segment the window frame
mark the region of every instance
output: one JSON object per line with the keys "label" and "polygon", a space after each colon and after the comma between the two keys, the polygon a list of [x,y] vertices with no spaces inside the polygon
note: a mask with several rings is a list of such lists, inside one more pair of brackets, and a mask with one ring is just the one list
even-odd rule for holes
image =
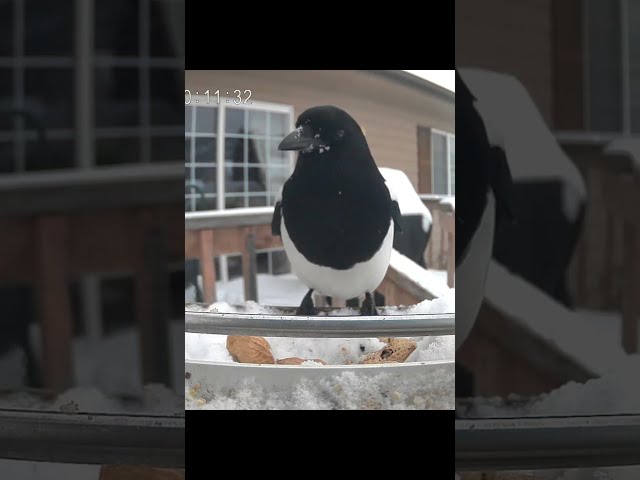
{"label": "window frame", "polygon": [[[197,108],[217,108],[217,128],[215,134],[210,134],[210,138],[216,138],[216,210],[226,210],[225,169],[225,144],[226,134],[225,130],[226,108],[257,110],[272,113],[283,113],[289,115],[289,131],[293,130],[295,125],[294,114],[294,107],[290,105],[259,101],[252,101],[251,105],[233,103],[234,97],[220,96],[219,103],[215,95],[209,95],[207,103],[207,96],[191,94],[191,103],[184,107],[191,107],[191,129],[188,133],[185,127],[185,139],[192,139],[201,136],[194,129]],[[294,152],[287,152],[289,160],[288,167],[290,173],[293,169],[295,164]],[[185,157],[185,166],[193,169],[195,149],[192,147],[190,151],[191,157],[189,163]],[[197,194],[185,192],[185,200],[190,199],[192,208],[195,203]],[[279,192],[266,192],[268,199],[271,195],[275,195]],[[247,197],[246,192],[242,191],[242,198]],[[193,208],[190,212],[197,211]]]}
{"label": "window frame", "polygon": [[[435,194],[435,174],[434,170],[435,166],[434,143],[433,140],[434,134],[444,136],[446,140],[446,155],[447,163],[446,167],[447,179],[447,192],[441,195],[453,196],[452,189],[451,174],[452,168],[451,149],[450,142],[455,143],[455,134],[434,128],[431,128],[431,192]],[[455,162],[453,162],[453,166],[455,169]]]}
{"label": "window frame", "polygon": [[584,86],[583,91],[583,118],[584,130],[590,133],[600,135],[604,138],[616,138],[620,136],[640,136],[640,131],[633,133],[631,129],[631,73],[629,59],[629,37],[628,0],[615,0],[620,9],[618,23],[620,56],[621,92],[621,118],[622,129],[618,131],[603,131],[591,129],[591,121],[592,115],[590,98],[591,90],[591,78],[589,74],[591,57],[590,56],[589,5],[589,0],[582,0],[582,57]]}
{"label": "window frame", "polygon": [[[140,152],[140,161],[117,166],[143,165],[152,163],[151,146],[153,137],[170,138],[179,136],[182,125],[158,126],[151,125],[151,101],[150,92],[151,70],[157,68],[183,70],[184,64],[183,59],[172,57],[156,57],[151,55],[151,31],[150,13],[152,3],[161,4],[167,0],[141,0],[139,6],[139,18],[138,23],[140,39],[137,56],[121,56],[97,54],[94,40],[95,0],[74,0],[74,19],[73,51],[60,55],[26,55],[25,50],[25,39],[22,35],[26,27],[26,0],[12,0],[14,32],[13,36],[12,55],[0,57],[0,66],[9,69],[13,84],[11,108],[22,112],[27,103],[25,93],[25,74],[27,69],[36,70],[61,69],[70,70],[75,85],[70,86],[74,112],[71,127],[57,127],[46,131],[47,140],[73,140],[73,167],[33,171],[26,170],[26,147],[28,141],[37,138],[32,128],[26,129],[22,118],[16,118],[14,129],[0,133],[0,140],[12,142],[16,161],[14,170],[4,176],[20,174],[65,172],[87,169],[101,169],[101,165],[96,165],[96,144],[99,140],[141,137]],[[139,100],[140,114],[137,124],[132,126],[96,127],[95,69],[127,67],[138,69],[141,92]],[[180,163],[180,157],[164,163]]]}

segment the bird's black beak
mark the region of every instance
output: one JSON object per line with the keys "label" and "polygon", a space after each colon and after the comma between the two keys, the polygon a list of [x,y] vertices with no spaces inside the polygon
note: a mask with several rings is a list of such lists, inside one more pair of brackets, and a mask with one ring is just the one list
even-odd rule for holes
{"label": "bird's black beak", "polygon": [[320,139],[314,137],[312,129],[309,125],[302,125],[285,137],[278,147],[279,150],[284,151],[291,151],[312,150],[320,145]]}

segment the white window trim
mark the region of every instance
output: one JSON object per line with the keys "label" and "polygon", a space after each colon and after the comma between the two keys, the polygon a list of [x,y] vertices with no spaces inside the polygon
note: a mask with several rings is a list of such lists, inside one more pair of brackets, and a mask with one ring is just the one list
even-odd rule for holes
{"label": "white window trim", "polygon": [[[455,142],[455,134],[437,129],[431,127],[431,132],[432,138],[434,133],[440,135],[445,136],[446,140],[447,175],[447,191],[446,195],[452,195],[451,190],[452,185],[450,171],[451,173],[451,166],[450,143],[451,141]],[[431,179],[432,183],[431,187],[431,191],[435,193],[435,186],[434,165],[434,154],[433,141],[431,141]]]}
{"label": "white window trim", "polygon": [[[210,138],[216,138],[216,163],[217,167],[216,176],[217,185],[216,202],[216,209],[221,210],[226,209],[224,185],[225,181],[224,148],[224,142],[220,140],[225,138],[225,113],[227,107],[241,109],[244,107],[251,110],[257,110],[275,113],[282,113],[289,114],[290,122],[290,132],[294,127],[294,107],[290,105],[251,100],[251,105],[233,103],[234,98],[220,96],[220,102],[218,103],[217,95],[209,95],[209,103],[206,95],[199,95],[192,94],[190,104],[184,106],[211,108],[217,108],[217,123],[218,127],[215,136],[211,133]],[[292,170],[295,164],[295,158],[293,153],[289,152],[290,169]],[[191,148],[190,152],[191,156],[191,164],[195,163],[195,148]],[[195,116],[196,109],[192,107],[192,129],[196,119]],[[196,136],[193,131],[187,133],[185,130],[185,136],[192,138]],[[195,196],[191,197],[192,209],[195,201]],[[278,192],[268,192],[275,195]],[[225,103],[229,99],[229,104]],[[198,134],[198,136],[207,136]],[[194,102],[198,99],[198,103]],[[193,177],[189,180],[193,181]]]}

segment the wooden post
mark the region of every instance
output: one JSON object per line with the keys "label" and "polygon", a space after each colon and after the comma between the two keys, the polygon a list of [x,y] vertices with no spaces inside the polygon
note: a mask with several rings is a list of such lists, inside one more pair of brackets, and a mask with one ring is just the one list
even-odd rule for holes
{"label": "wooden post", "polygon": [[73,332],[72,316],[67,274],[68,270],[68,244],[66,219],[61,216],[38,218],[36,222],[36,249],[35,256],[37,260],[37,298],[42,329],[42,338],[44,381],[46,388],[60,392],[72,386],[72,338]]}
{"label": "wooden post", "polygon": [[258,301],[257,271],[256,238],[254,233],[251,232],[247,234],[246,239],[245,246],[242,252],[242,263],[244,286],[245,301]]}
{"label": "wooden post", "polygon": [[443,219],[443,224],[447,233],[447,284],[452,289],[455,285],[455,218],[453,214],[446,214]]}
{"label": "wooden post", "polygon": [[141,231],[138,236],[140,255],[136,269],[135,280],[136,304],[136,314],[139,331],[143,378],[144,384],[153,383],[161,383],[165,385],[171,385],[170,371],[169,326],[169,287],[167,251],[163,232],[155,228],[149,228]]}
{"label": "wooden post", "polygon": [[216,276],[214,258],[215,260],[213,241],[213,230],[200,230],[200,264],[203,281],[203,292],[204,302],[209,304],[215,302],[217,297],[216,292]]}
{"label": "wooden post", "polygon": [[634,251],[637,247],[636,243],[637,235],[635,224],[627,220],[624,227],[624,263],[622,313],[623,313],[622,324],[622,341],[623,347],[627,354],[632,354],[638,352],[638,293],[639,278],[638,277],[636,264],[640,264],[638,254]]}

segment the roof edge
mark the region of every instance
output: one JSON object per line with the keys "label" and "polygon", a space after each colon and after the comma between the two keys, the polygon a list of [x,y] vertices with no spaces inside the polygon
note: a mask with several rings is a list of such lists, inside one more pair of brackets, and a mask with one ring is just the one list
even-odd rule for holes
{"label": "roof edge", "polygon": [[455,92],[449,90],[427,80],[407,72],[400,70],[365,70],[365,72],[370,73],[421,91],[428,93],[448,102],[455,103]]}

